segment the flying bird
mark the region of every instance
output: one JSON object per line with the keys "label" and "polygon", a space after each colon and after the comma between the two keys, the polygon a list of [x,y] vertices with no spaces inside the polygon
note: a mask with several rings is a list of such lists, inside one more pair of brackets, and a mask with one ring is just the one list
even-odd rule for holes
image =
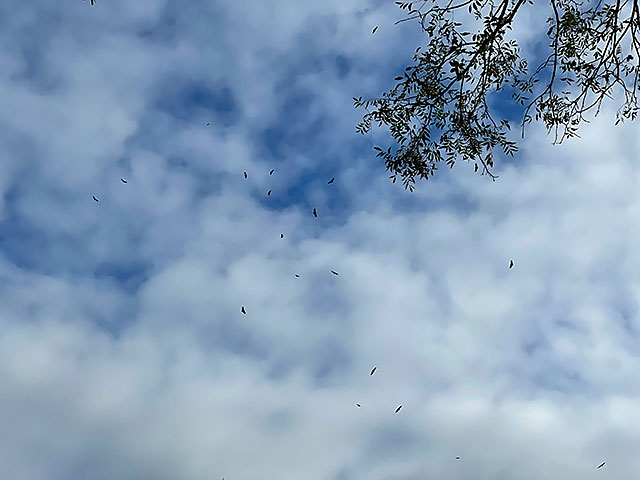
{"label": "flying bird", "polygon": [[478,165],[476,162],[474,169],[475,172],[479,171],[478,170]]}
{"label": "flying bird", "polygon": [[598,469],[603,467],[604,466],[606,462],[601,463],[597,468],[598,468]]}
{"label": "flying bird", "polygon": [[246,170],[244,173],[244,178],[247,179],[248,177]]}
{"label": "flying bird", "polygon": [[402,407],[402,405],[400,405],[400,407],[399,405],[395,411],[396,414],[399,412]]}
{"label": "flying bird", "polygon": [[456,456],[456,460],[459,460],[461,458],[458,456]]}
{"label": "flying bird", "polygon": [[373,375],[375,372],[377,368],[377,366],[376,366],[371,370],[370,375]]}
{"label": "flying bird", "polygon": [[331,179],[328,183],[328,184],[332,184],[334,182],[335,178],[335,177]]}
{"label": "flying bird", "polygon": [[295,274],[295,277],[300,278],[300,275],[299,274]]}
{"label": "flying bird", "polygon": [[331,273],[333,273],[335,275],[340,275],[338,273],[332,270],[331,269]]}
{"label": "flying bird", "polygon": [[211,124],[209,123],[205,124],[208,126]]}
{"label": "flying bird", "polygon": [[356,406],[359,408],[361,408],[361,405],[358,403],[356,403]]}
{"label": "flying bird", "polygon": [[128,182],[122,178],[120,179],[122,183],[126,184]]}
{"label": "flying bird", "polygon": [[379,26],[375,26],[373,30],[372,29],[372,34],[373,34],[377,31],[378,27]]}
{"label": "flying bird", "polygon": [[313,214],[315,218],[316,217],[317,219],[318,214],[317,216],[317,211],[315,207],[313,210]]}
{"label": "flying bird", "polygon": [[513,260],[510,260],[509,268],[511,269],[514,265],[514,264]]}
{"label": "flying bird", "polygon": [[272,175],[273,174],[275,170],[273,168],[269,173],[269,175]]}
{"label": "flying bird", "polygon": [[271,194],[272,190],[269,190],[267,194],[269,197]]}
{"label": "flying bird", "polygon": [[99,200],[94,196],[92,196],[92,197],[95,202],[99,202]]}
{"label": "flying bird", "polygon": [[282,232],[280,237],[281,239],[284,238],[284,234]]}
{"label": "flying bird", "polygon": [[244,306],[241,307],[241,312],[246,315],[247,312],[246,311]]}

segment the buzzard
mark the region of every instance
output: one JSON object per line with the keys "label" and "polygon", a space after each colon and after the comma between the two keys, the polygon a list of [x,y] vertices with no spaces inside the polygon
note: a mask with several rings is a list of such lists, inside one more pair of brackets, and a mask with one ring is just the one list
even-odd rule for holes
{"label": "buzzard", "polygon": [[126,184],[128,182],[122,178],[120,179],[122,183]]}
{"label": "buzzard", "polygon": [[246,315],[247,312],[246,311],[244,306],[241,307],[241,312]]}
{"label": "buzzard", "polygon": [[95,202],[99,202],[99,200],[94,196],[92,196],[92,197]]}
{"label": "buzzard", "polygon": [[603,467],[604,466],[606,462],[603,462],[597,467],[598,469]]}
{"label": "buzzard", "polygon": [[328,183],[328,184],[332,184],[334,182],[335,178],[332,178]]}
{"label": "buzzard", "polygon": [[244,178],[247,179],[248,177],[246,170],[244,173]]}
{"label": "buzzard", "polygon": [[269,175],[272,175],[273,174],[275,170],[273,168],[269,173]]}
{"label": "buzzard", "polygon": [[313,210],[313,214],[315,218],[316,217],[317,219],[318,214],[317,216],[317,211],[315,207]]}
{"label": "buzzard", "polygon": [[509,268],[511,268],[509,269],[513,268],[514,264],[513,260],[510,260]]}
{"label": "buzzard", "polygon": [[373,375],[375,372],[377,368],[377,366],[376,366],[371,370],[370,375]]}
{"label": "buzzard", "polygon": [[335,275],[340,275],[338,273],[332,270],[331,269],[331,273],[333,273]]}
{"label": "buzzard", "polygon": [[402,405],[400,405],[400,407],[399,405],[395,411],[396,414],[399,412],[402,407]]}

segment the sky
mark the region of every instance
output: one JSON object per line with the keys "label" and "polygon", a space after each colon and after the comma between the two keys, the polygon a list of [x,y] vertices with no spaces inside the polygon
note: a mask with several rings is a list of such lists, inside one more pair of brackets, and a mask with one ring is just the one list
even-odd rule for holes
{"label": "sky", "polygon": [[[615,101],[580,131],[581,137],[555,146],[542,125],[530,126],[515,159],[496,161],[497,182],[473,173],[473,164],[460,162],[409,192],[392,182],[371,146],[390,144],[383,128],[362,137],[354,131],[364,111],[354,109],[352,97],[375,96],[389,89],[424,39],[416,23],[393,24],[405,15],[389,0],[355,0],[234,2],[150,0],[32,1],[4,0],[0,5],[0,344],[0,477],[21,480],[210,480],[393,480],[501,480],[630,478],[640,470],[640,383],[638,300],[640,292],[640,209],[637,123],[614,125]],[[526,6],[515,22],[523,51],[533,51],[543,42],[544,6]]]}

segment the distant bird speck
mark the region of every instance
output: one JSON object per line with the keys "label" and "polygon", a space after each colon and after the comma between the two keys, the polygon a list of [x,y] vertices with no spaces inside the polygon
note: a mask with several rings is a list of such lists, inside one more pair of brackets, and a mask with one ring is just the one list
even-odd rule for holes
{"label": "distant bird speck", "polygon": [[295,277],[300,278],[300,275],[299,274],[295,274]]}
{"label": "distant bird speck", "polygon": [[281,233],[280,237],[281,239],[284,238],[284,234]]}
{"label": "distant bird speck", "polygon": [[335,178],[332,178],[328,183],[328,184],[332,184],[334,182]]}
{"label": "distant bird speck", "polygon": [[270,197],[272,190],[269,190],[267,193],[268,197],[269,195]]}
{"label": "distant bird speck", "polygon": [[475,172],[479,171],[478,170],[478,165],[476,162],[474,169]]}
{"label": "distant bird speck", "polygon": [[356,403],[356,406],[359,408],[361,408],[361,405],[358,403]]}
{"label": "distant bird speck", "polygon": [[338,273],[332,270],[331,269],[331,273],[333,273],[335,275],[340,275]]}
{"label": "distant bird speck", "polygon": [[273,174],[275,170],[273,168],[269,173],[269,175],[272,175]]}
{"label": "distant bird speck", "polygon": [[373,375],[375,372],[377,368],[377,366],[373,367],[373,368],[370,373],[370,375]]}
{"label": "distant bird speck", "polygon": [[395,411],[396,414],[399,412],[402,407],[402,405],[400,405],[400,407],[399,405]]}
{"label": "distant bird speck", "polygon": [[120,179],[122,183],[126,184],[128,182],[122,178]]}
{"label": "distant bird speck", "polygon": [[95,202],[99,202],[99,200],[94,196],[92,196],[92,197]]}
{"label": "distant bird speck", "polygon": [[513,268],[514,264],[513,260],[510,260],[509,268],[511,268],[509,269]]}
{"label": "distant bird speck", "polygon": [[248,177],[246,170],[244,173],[244,178],[247,179]]}
{"label": "distant bird speck", "polygon": [[458,456],[456,456],[456,460],[459,460],[461,458]]}
{"label": "distant bird speck", "polygon": [[313,214],[315,218],[316,217],[317,219],[318,214],[317,216],[317,211],[315,207],[313,210]]}
{"label": "distant bird speck", "polygon": [[603,467],[604,466],[606,462],[601,463],[597,468],[598,468],[598,469]]}
{"label": "distant bird speck", "polygon": [[378,27],[379,26],[375,26],[373,30],[372,29],[372,34],[373,34],[377,31]]}
{"label": "distant bird speck", "polygon": [[241,307],[241,312],[246,315],[247,312],[246,311],[244,306]]}
{"label": "distant bird speck", "polygon": [[210,126],[210,123],[205,124],[208,126]]}

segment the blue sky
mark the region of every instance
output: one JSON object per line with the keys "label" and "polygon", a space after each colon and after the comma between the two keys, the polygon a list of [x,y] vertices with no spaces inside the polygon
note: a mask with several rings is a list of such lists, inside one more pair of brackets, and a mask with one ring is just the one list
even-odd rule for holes
{"label": "blue sky", "polygon": [[[616,103],[607,104],[599,117],[581,129],[581,139],[554,146],[542,126],[531,125],[515,160],[496,162],[497,182],[473,173],[473,164],[458,163],[410,193],[391,181],[371,147],[390,140],[384,129],[362,137],[354,131],[363,111],[354,109],[352,98],[387,92],[423,38],[415,24],[392,25],[403,15],[392,2],[364,0],[238,2],[112,1],[22,2],[7,0],[0,7],[0,314],[0,477],[24,480],[67,479],[314,479],[349,480],[627,478],[637,471],[639,373],[638,322],[640,213],[637,124],[613,126]],[[526,6],[514,27],[526,52],[539,48],[544,6]],[[505,102],[498,109],[515,114]]]}

